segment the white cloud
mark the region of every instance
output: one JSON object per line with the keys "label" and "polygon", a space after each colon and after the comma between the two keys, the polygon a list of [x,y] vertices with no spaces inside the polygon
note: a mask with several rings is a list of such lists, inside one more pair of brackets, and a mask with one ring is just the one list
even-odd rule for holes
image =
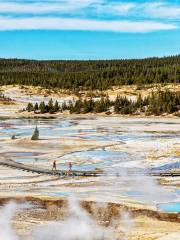
{"label": "white cloud", "polygon": [[99,0],[61,0],[57,1],[36,1],[29,3],[22,2],[18,2],[6,1],[0,2],[0,13],[17,13],[15,14],[22,13],[32,13],[36,14],[49,13],[67,13],[70,11],[74,11],[85,8],[93,4],[99,4],[103,1]]}
{"label": "white cloud", "polygon": [[74,15],[81,12],[81,13],[88,18],[90,10],[97,14],[110,17],[109,16],[117,15],[118,16],[127,15],[132,18],[137,16],[141,18],[145,18],[144,17],[152,19],[153,18],[180,18],[180,4],[173,4],[167,1],[146,1],[139,3],[132,0],[128,2],[123,1],[93,0],[44,0],[20,1],[0,0],[0,14],[4,13],[15,14],[32,14],[36,15],[47,14],[51,14],[57,13],[62,14],[64,13]]}
{"label": "white cloud", "polygon": [[136,4],[134,3],[130,3],[132,2],[126,3],[120,2],[118,3],[111,3],[103,5],[96,5],[96,9],[99,13],[108,14],[123,15],[127,14],[136,7]]}
{"label": "white cloud", "polygon": [[[132,3],[125,3],[121,2],[117,3],[111,2],[108,3],[103,0],[61,0],[57,1],[51,0],[53,1],[34,1],[30,3],[20,2],[4,1],[0,2],[0,13],[13,13],[20,14],[25,13],[23,14],[31,13],[35,14],[50,13],[70,13],[70,10],[72,14],[79,10],[90,7],[96,12],[106,14],[115,14],[120,15],[128,13],[128,12],[136,6],[136,4]],[[86,9],[87,10],[87,14],[88,14],[88,10]]]}
{"label": "white cloud", "polygon": [[44,17],[21,18],[14,18],[0,17],[0,31],[7,30],[45,30],[80,30],[101,31],[105,31],[124,32],[141,33],[154,31],[161,30],[168,30],[177,28],[177,26],[173,24],[168,24],[152,21],[143,21],[139,22],[127,21],[112,21],[94,20],[82,19],[66,18]]}
{"label": "white cloud", "polygon": [[[179,7],[166,2],[152,2],[136,3],[132,1],[130,2],[117,1],[97,0],[35,0],[27,1],[17,0],[19,1],[0,0],[0,30],[29,29],[45,29],[74,30],[89,30],[106,31],[129,32],[147,32],[161,30],[168,30],[177,28],[176,23],[168,23],[167,18],[175,19],[180,18],[180,5]],[[127,21],[121,19],[115,20],[115,15],[119,18],[122,16],[127,18],[132,20],[125,20]],[[91,14],[96,15],[96,19],[90,19]],[[3,17],[3,13],[7,13],[9,17]],[[109,19],[114,19],[114,20],[103,20],[105,16]],[[63,18],[61,14],[66,14],[67,18]],[[153,20],[158,18],[162,18],[161,21]],[[134,21],[138,16],[139,21]],[[28,17],[30,13],[32,17]]]}
{"label": "white cloud", "polygon": [[180,6],[176,5],[173,5],[169,3],[165,2],[157,2],[155,3],[147,3],[142,5],[141,7],[143,11],[144,14],[150,17],[161,18],[170,18],[174,19],[179,18],[180,20]]}

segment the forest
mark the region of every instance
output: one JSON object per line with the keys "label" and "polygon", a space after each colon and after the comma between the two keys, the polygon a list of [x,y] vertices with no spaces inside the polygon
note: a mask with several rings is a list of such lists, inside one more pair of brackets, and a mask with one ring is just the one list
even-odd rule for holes
{"label": "forest", "polygon": [[85,61],[68,61],[62,60],[46,61],[9,59],[0,59],[0,85],[7,85],[14,84],[38,86],[49,88],[68,89],[72,91],[87,90],[93,90],[97,89],[102,91],[111,88],[112,86],[129,85],[135,84],[140,85],[158,83],[180,83],[180,55],[174,56],[159,58],[154,58],[126,60],[107,60]]}
{"label": "forest", "polygon": [[47,105],[42,101],[38,106],[38,103],[33,104],[29,102],[25,111],[44,114],[45,113],[50,113],[52,114],[58,112],[62,112],[67,110],[71,113],[75,113],[77,114],[84,113],[82,114],[89,113],[100,113],[105,112],[108,114],[114,113],[121,114],[139,114],[144,113],[147,115],[160,115],[164,113],[168,114],[177,113],[177,117],[180,110],[180,92],[172,92],[167,90],[165,91],[160,91],[155,93],[153,92],[148,96],[143,98],[140,94],[135,101],[130,100],[125,96],[117,96],[115,100],[111,101],[108,96],[97,99],[90,98],[86,99],[79,98],[78,100],[74,101],[69,101],[68,103],[64,102],[61,106],[56,100],[55,104],[51,98]]}

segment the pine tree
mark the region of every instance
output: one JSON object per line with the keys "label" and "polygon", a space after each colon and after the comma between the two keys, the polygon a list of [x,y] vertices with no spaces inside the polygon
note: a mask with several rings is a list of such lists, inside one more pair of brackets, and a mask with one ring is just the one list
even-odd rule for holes
{"label": "pine tree", "polygon": [[46,106],[44,102],[44,101],[40,103],[39,108],[39,109],[42,114],[46,112]]}
{"label": "pine tree", "polygon": [[87,113],[95,111],[94,110],[94,104],[95,106],[94,101],[91,97],[89,100],[87,100],[85,99],[83,103],[84,108],[83,109],[83,113]]}
{"label": "pine tree", "polygon": [[68,110],[68,107],[65,101],[62,103],[62,111]]}
{"label": "pine tree", "polygon": [[31,140],[39,140],[39,131],[37,127],[36,125],[36,127],[31,138]]}
{"label": "pine tree", "polygon": [[136,102],[136,106],[137,108],[141,108],[143,105],[143,100],[141,95],[139,94]]}
{"label": "pine tree", "polygon": [[38,111],[39,109],[38,103],[35,103],[34,107],[34,111]]}
{"label": "pine tree", "polygon": [[32,103],[28,103],[26,110],[29,112],[33,111],[34,109],[33,104]]}
{"label": "pine tree", "polygon": [[52,98],[51,98],[48,103],[47,107],[47,111],[51,113],[53,113],[54,109],[54,106]]}
{"label": "pine tree", "polygon": [[57,112],[58,112],[60,108],[59,105],[59,104],[57,100],[56,101],[54,105],[54,111]]}

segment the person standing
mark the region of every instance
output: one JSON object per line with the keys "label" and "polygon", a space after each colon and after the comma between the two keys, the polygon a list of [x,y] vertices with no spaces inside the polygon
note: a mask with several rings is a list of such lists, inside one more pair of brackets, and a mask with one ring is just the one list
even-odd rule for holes
{"label": "person standing", "polygon": [[56,160],[54,160],[53,163],[52,171],[56,171]]}
{"label": "person standing", "polygon": [[69,162],[69,171],[72,171],[72,164],[73,163]]}

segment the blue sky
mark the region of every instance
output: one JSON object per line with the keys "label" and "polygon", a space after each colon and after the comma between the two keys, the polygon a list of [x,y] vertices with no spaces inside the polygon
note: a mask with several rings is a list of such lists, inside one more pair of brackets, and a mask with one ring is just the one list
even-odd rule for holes
{"label": "blue sky", "polygon": [[42,0],[0,0],[0,57],[9,57],[39,59],[107,59],[130,58],[142,58],[152,56],[160,56],[180,54],[180,0],[157,0],[153,1],[147,0]]}

